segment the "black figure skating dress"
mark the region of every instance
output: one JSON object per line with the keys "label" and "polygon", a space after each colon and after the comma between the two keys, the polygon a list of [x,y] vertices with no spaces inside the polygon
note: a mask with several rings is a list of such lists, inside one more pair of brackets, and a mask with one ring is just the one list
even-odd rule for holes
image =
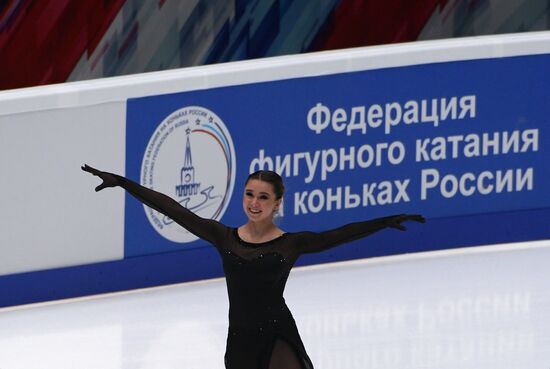
{"label": "black figure skating dress", "polygon": [[286,233],[268,242],[260,243],[249,243],[240,239],[237,229],[226,226],[216,221],[199,217],[169,197],[141,186],[123,177],[114,175],[117,179],[119,185],[145,204],[163,213],[194,234],[214,245],[222,258],[226,279],[229,301],[229,325],[225,358],[225,364],[227,369],[312,369],[313,365],[307,354],[297,329],[296,324],[283,298],[283,293],[289,273],[300,254],[318,252],[368,235],[389,226],[393,217],[380,218],[374,220],[349,224],[333,230],[318,233],[312,232]]}

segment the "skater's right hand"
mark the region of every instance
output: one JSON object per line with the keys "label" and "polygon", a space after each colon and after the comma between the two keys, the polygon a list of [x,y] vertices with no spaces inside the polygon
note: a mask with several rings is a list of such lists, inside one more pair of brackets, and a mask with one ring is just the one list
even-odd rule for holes
{"label": "skater's right hand", "polygon": [[95,189],[96,192],[109,187],[115,187],[119,185],[119,182],[117,178],[113,173],[103,172],[85,164],[85,165],[81,167],[82,170],[91,173],[91,174],[99,177],[103,182],[98,186]]}

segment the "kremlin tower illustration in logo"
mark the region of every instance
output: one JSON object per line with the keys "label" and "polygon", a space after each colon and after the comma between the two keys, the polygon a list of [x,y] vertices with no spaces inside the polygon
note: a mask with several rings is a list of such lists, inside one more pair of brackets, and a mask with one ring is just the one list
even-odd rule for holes
{"label": "kremlin tower illustration in logo", "polygon": [[[190,106],[173,111],[161,122],[151,136],[142,160],[141,177],[142,185],[171,196],[183,206],[203,218],[220,220],[225,212],[232,194],[235,180],[236,164],[234,148],[229,132],[219,117],[208,109],[197,106]],[[179,243],[185,243],[197,240],[197,237],[169,218],[154,209],[144,206],[148,220],[158,233],[168,240]]]}
{"label": "kremlin tower illustration in logo", "polygon": [[191,130],[187,128],[186,149],[185,147],[184,166],[181,168],[180,175],[181,184],[176,185],[176,193],[179,198],[197,195],[200,187],[200,183],[195,183],[195,170],[193,166],[192,159],[191,147],[189,137]]}

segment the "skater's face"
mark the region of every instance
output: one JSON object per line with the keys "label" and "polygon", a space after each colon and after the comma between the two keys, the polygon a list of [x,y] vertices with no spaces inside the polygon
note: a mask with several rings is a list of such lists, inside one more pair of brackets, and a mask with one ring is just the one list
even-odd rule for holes
{"label": "skater's face", "polygon": [[282,200],[276,198],[273,187],[270,183],[255,179],[250,179],[245,187],[243,199],[243,208],[250,221],[260,221],[271,220],[279,207]]}

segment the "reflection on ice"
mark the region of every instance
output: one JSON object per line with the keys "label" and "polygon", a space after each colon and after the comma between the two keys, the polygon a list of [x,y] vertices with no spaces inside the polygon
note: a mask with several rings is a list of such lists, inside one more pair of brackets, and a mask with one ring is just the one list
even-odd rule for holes
{"label": "reflection on ice", "polygon": [[[478,367],[489,369],[545,368],[550,366],[550,293],[546,283],[550,276],[546,263],[550,255],[550,241],[500,248],[500,251],[458,253],[385,258],[295,269],[287,286],[286,299],[294,314],[308,351],[317,369],[352,369],[357,368],[396,369],[417,368],[458,369]],[[222,368],[227,324],[227,299],[223,279],[60,303],[0,310],[0,369],[147,368]]]}

